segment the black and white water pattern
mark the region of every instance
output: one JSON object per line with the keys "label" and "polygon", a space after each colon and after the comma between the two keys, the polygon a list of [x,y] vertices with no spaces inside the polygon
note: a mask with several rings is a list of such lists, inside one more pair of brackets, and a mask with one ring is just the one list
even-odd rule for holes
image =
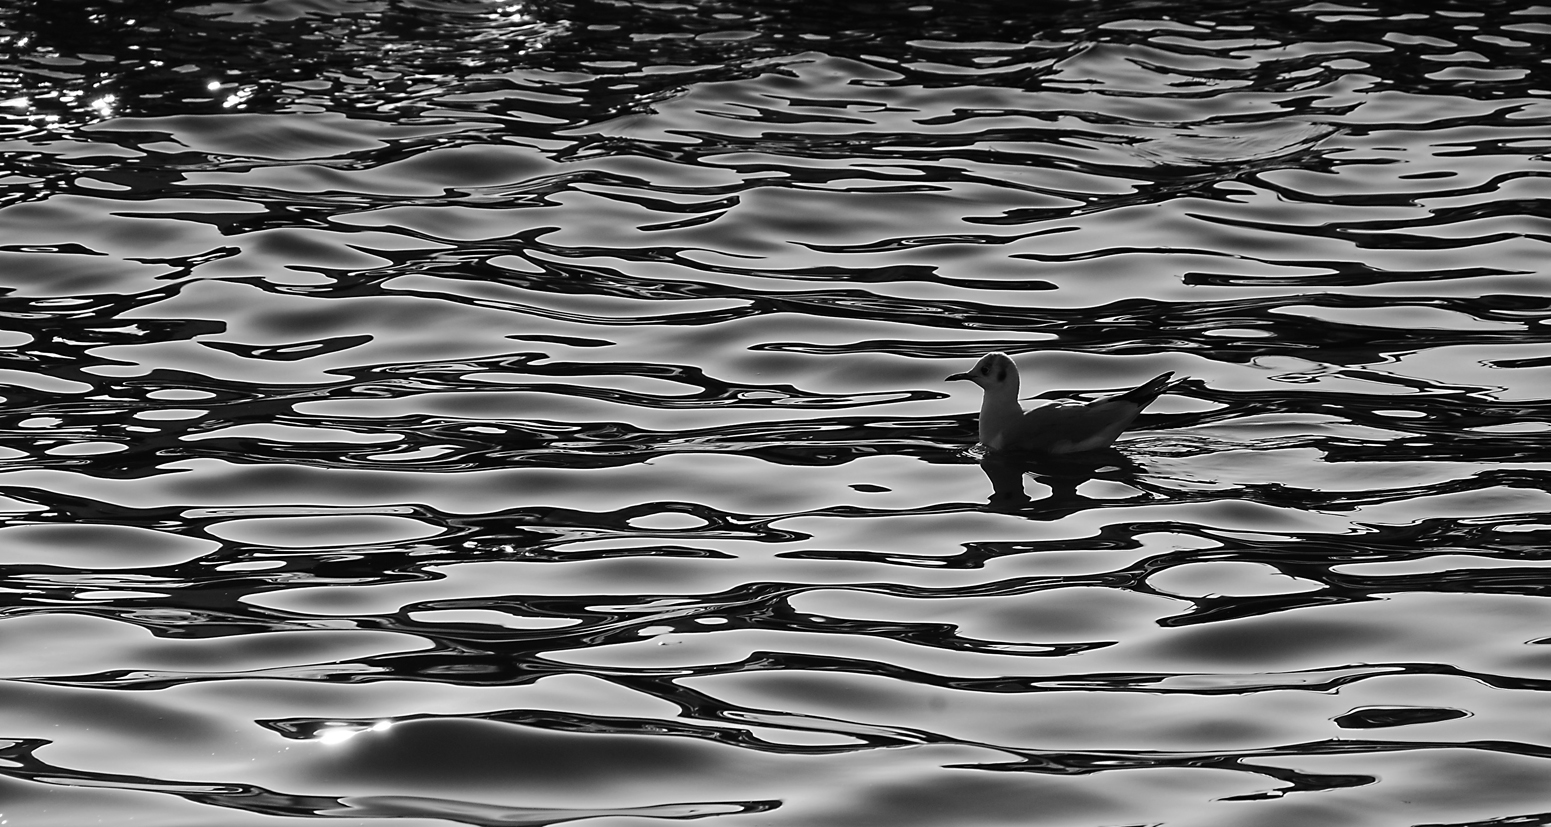
{"label": "black and white water pattern", "polygon": [[[760,0],[21,0],[0,6],[0,817],[4,825],[660,825],[688,819],[718,827],[1222,827],[1551,825],[1551,180],[1551,4],[1369,0],[831,3]],[[978,389],[942,380],[995,349],[1015,357],[1029,396],[1084,397],[1173,371],[1184,380],[1156,402],[1104,463],[995,467],[973,449]]]}

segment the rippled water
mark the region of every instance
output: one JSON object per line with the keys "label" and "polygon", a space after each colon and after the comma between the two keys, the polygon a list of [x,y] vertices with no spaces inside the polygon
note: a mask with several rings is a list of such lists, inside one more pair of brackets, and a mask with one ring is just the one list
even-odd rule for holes
{"label": "rippled water", "polygon": [[[1551,825],[1551,453],[1551,6],[1519,2],[1022,3],[522,2],[379,0],[35,3],[0,9],[0,360],[0,823],[266,825],[323,817],[356,823],[643,826],[677,818],[732,825]],[[941,381],[997,348],[1017,356],[1029,394],[1123,389],[1167,369],[1187,377],[1118,444],[1125,459],[1102,467],[982,467],[972,451],[974,389]]]}

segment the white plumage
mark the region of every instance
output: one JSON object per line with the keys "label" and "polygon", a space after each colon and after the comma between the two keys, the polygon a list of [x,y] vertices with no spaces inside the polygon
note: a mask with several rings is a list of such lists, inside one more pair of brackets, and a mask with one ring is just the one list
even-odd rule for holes
{"label": "white plumage", "polygon": [[984,391],[979,420],[979,442],[989,450],[1053,454],[1072,454],[1106,448],[1131,425],[1142,410],[1168,388],[1172,372],[1162,374],[1131,390],[1088,402],[1039,400],[1025,411],[1018,401],[1019,373],[1011,359],[1003,353],[995,352],[983,356],[972,371],[948,376],[947,380],[966,380],[978,384]]}

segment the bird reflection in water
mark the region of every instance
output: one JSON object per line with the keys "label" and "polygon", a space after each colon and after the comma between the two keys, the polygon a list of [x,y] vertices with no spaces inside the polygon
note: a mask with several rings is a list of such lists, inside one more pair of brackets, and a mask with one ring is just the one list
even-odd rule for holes
{"label": "bird reflection in water", "polygon": [[[992,509],[1017,512],[1040,519],[1058,519],[1066,515],[1115,502],[1109,499],[1101,500],[1078,493],[1079,487],[1090,480],[1101,479],[1134,486],[1141,467],[1130,458],[1112,447],[1070,455],[1042,455],[1002,451],[987,451],[979,457],[979,465],[993,487],[988,503]],[[1036,503],[1026,491],[1026,479],[1031,476],[1050,489],[1049,494]]]}

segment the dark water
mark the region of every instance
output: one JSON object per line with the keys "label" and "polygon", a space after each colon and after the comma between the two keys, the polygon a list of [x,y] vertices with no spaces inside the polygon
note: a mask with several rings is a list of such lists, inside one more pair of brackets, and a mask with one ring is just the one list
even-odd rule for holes
{"label": "dark water", "polygon": [[[0,823],[16,825],[374,823],[636,827],[682,818],[736,826],[1551,825],[1551,210],[1551,6],[1527,2],[895,3],[284,0],[194,2],[8,3],[0,13],[0,397]],[[1191,378],[1148,411],[1108,470],[985,474],[972,453],[974,390],[941,381],[994,348],[1017,356],[1028,393],[1117,390],[1169,369]]]}

